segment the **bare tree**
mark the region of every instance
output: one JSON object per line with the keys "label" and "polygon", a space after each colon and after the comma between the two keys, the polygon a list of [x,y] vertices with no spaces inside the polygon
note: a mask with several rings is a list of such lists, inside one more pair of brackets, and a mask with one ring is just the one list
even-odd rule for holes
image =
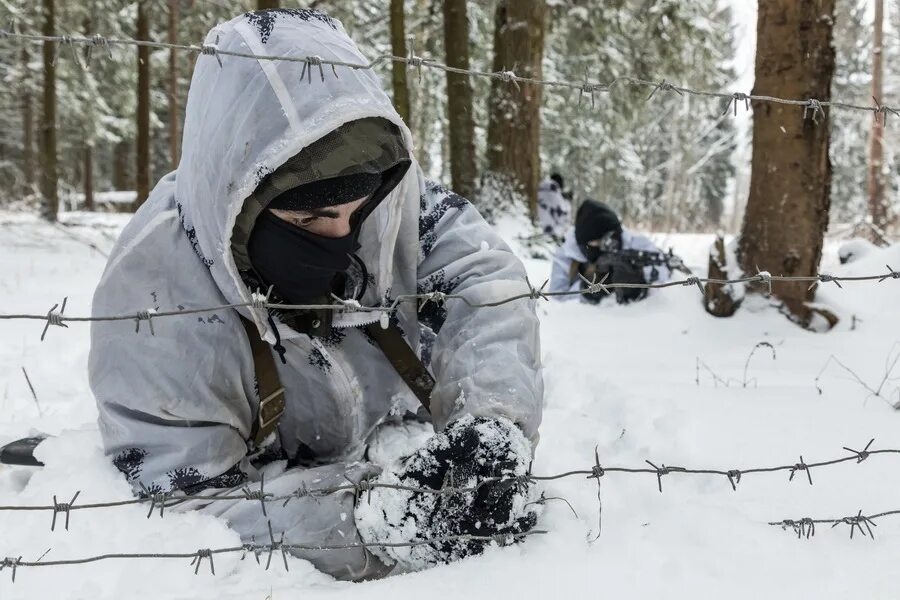
{"label": "bare tree", "polygon": [[21,53],[23,79],[22,86],[23,153],[23,172],[27,193],[34,193],[35,181],[34,148],[34,109],[32,101],[32,91],[29,65],[30,57],[27,46],[23,46]]}
{"label": "bare tree", "polygon": [[124,139],[116,143],[113,154],[112,177],[112,182],[114,190],[135,190],[132,175],[129,169],[129,165],[131,161],[132,141]]}
{"label": "bare tree", "polygon": [[[738,259],[744,272],[755,273],[757,268],[779,275],[811,276],[816,274],[821,256],[830,202],[831,165],[828,152],[829,144],[828,113],[816,104],[803,109],[780,104],[754,103],[752,167],[750,192],[738,248]],[[835,0],[800,2],[793,0],[759,0],[758,11],[755,94],[797,98],[829,99],[835,61],[832,39]],[[803,324],[808,324],[812,312],[808,304],[815,292],[804,283],[782,283],[773,289],[789,314]]]}
{"label": "bare tree", "polygon": [[93,149],[93,145],[85,145],[83,152],[83,160],[82,164],[83,178],[84,204],[84,210],[90,211],[94,211],[94,204]]}
{"label": "bare tree", "polygon": [[[476,167],[475,156],[475,127],[473,109],[473,91],[469,76],[447,72],[449,150],[452,185],[454,191],[466,198],[472,198],[475,190]],[[443,4],[444,14],[444,37],[446,61],[449,66],[465,69],[469,69],[469,23],[465,0],[445,0]]]}
{"label": "bare tree", "polygon": [[[873,121],[870,139],[868,178],[868,197],[869,211],[873,224],[879,229],[883,230],[888,223],[888,207],[885,196],[885,186],[883,168],[884,144],[884,120],[877,116]],[[884,0],[874,0],[875,15],[874,24],[872,67],[872,95],[876,102],[883,102],[883,36]]]}
{"label": "bare tree", "polygon": [[[526,200],[533,220],[536,215],[537,188],[540,180],[540,164],[539,155],[541,86],[522,84],[514,84],[500,80],[493,80],[489,101],[489,114],[487,160],[490,173]],[[517,75],[532,78],[541,78],[547,6],[544,0],[499,0],[495,13],[494,52],[493,71],[515,71]]]}
{"label": "bare tree", "polygon": [[[177,168],[179,160],[179,146],[180,134],[178,88],[178,51],[172,48],[169,54],[168,93],[169,108],[168,113],[168,134],[170,166],[172,170]],[[179,0],[169,0],[168,23],[168,40],[170,44],[178,44],[177,34],[179,17]]]}
{"label": "bare tree", "polygon": [[[93,165],[94,141],[93,136],[88,134],[84,136],[84,143],[82,165],[82,170],[84,201],[84,210],[90,211],[94,211],[94,172]],[[92,34],[92,11],[89,10],[84,20],[84,35],[89,38]]]}
{"label": "bare tree", "polygon": [[[56,221],[59,207],[58,188],[57,155],[56,122],[56,73],[54,61],[55,55],[55,43],[44,41],[43,46],[43,65],[44,71],[41,134],[41,169],[40,186],[42,198],[42,216],[51,221]],[[55,36],[55,0],[43,0],[43,12],[44,18],[42,32],[44,36]]]}
{"label": "bare tree", "polygon": [[[135,182],[137,194],[134,207],[136,211],[147,199],[150,191],[151,170],[150,135],[150,52],[147,46],[139,46],[137,50],[137,68],[138,72],[137,93],[136,138],[136,178]],[[145,40],[149,39],[149,24],[147,10],[147,0],[137,0],[136,39]]]}
{"label": "bare tree", "polygon": [[[399,62],[392,62],[392,69],[393,101],[396,109],[403,120],[409,124],[411,116],[409,91],[406,65]],[[404,7],[404,0],[390,0],[390,31],[392,54],[399,56],[405,56],[407,52]]]}

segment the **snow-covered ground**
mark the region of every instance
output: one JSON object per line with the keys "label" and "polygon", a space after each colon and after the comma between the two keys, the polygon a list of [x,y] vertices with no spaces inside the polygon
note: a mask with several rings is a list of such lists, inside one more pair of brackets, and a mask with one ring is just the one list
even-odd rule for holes
{"label": "snow-covered ground", "polygon": [[[725,477],[668,475],[659,494],[655,475],[608,474],[602,478],[603,532],[597,541],[597,482],[576,477],[547,483],[546,495],[568,499],[577,516],[563,502],[550,502],[539,525],[549,533],[483,556],[425,572],[362,584],[336,582],[293,559],[288,573],[277,559],[269,571],[236,555],[215,556],[216,577],[204,565],[196,576],[189,559],[112,561],[73,567],[19,568],[13,585],[8,569],[0,573],[0,598],[282,598],[286,597],[433,598],[666,597],[888,598],[900,595],[896,574],[900,558],[900,517],[879,520],[874,540],[823,525],[809,541],[766,523],[786,518],[833,517],[900,509],[900,455],[877,455],[858,465],[852,462],[812,471],[813,487],[802,472],[790,482],[786,473],[747,475],[733,492]],[[874,387],[885,374],[885,363],[900,335],[900,283],[828,285],[818,296],[842,318],[836,329],[824,335],[801,331],[771,308],[746,306],[733,319],[717,320],[704,313],[696,287],[663,290],[634,306],[540,304],[547,404],[533,472],[546,474],[591,467],[595,446],[604,465],[642,467],[648,459],[660,465],[725,469],[791,464],[845,456],[842,446],[860,448],[875,437],[873,448],[900,448],[900,415],[837,368],[825,371],[818,394],[814,378],[833,354]],[[86,374],[89,328],[85,323],[50,329],[41,343],[41,321],[0,321],[0,443],[40,430],[59,436],[41,447],[45,469],[0,468],[0,505],[64,502],[80,489],[79,503],[130,497],[124,479],[103,459]],[[51,227],[28,217],[0,213],[0,313],[43,313],[67,295],[66,314],[88,315],[92,291],[124,215],[66,215],[67,226]],[[49,513],[0,512],[0,555],[50,560],[114,552],[193,552],[200,548],[239,545],[238,536],[212,517],[174,513],[147,519],[146,507],[126,507],[95,511],[74,511],[67,532],[60,522],[51,534]],[[885,264],[900,266],[900,247],[872,251],[847,267],[838,265],[836,243],[827,245],[823,271],[844,274],[883,272]],[[675,235],[659,239],[703,273],[709,236]],[[549,276],[549,261],[525,258],[534,282]],[[744,388],[745,364],[757,342],[773,343],[777,357],[761,347],[750,360]],[[698,358],[730,386],[718,385],[706,369],[697,372]],[[36,406],[23,375],[25,367],[41,405]],[[897,401],[899,378],[885,386]]]}

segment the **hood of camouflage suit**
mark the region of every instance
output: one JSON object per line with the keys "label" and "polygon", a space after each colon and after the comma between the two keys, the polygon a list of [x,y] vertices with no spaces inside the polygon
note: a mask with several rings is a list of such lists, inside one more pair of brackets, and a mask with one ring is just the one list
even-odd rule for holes
{"label": "hood of camouflage suit", "polygon": [[[231,239],[235,223],[246,201],[266,177],[307,146],[346,123],[369,117],[382,117],[398,126],[407,150],[413,147],[411,135],[384,91],[380,80],[372,70],[323,66],[321,70],[302,61],[264,60],[239,57],[200,55],[193,73],[186,109],[182,155],[177,172],[175,198],[185,230],[193,231],[195,250],[209,267],[215,283],[229,303],[250,303],[252,293],[242,281],[232,251]],[[244,14],[211,30],[204,42],[224,51],[303,58],[312,56],[355,64],[368,64],[339,22],[319,12],[301,9],[278,9]],[[418,203],[425,182],[414,158],[406,175],[362,225],[359,240],[362,247],[359,254],[376,279],[362,300],[363,304],[378,304],[390,293],[395,246],[404,202]],[[242,308],[240,312],[254,320],[263,338],[275,342],[263,309]],[[373,320],[365,313],[336,314],[334,326],[353,326]]]}

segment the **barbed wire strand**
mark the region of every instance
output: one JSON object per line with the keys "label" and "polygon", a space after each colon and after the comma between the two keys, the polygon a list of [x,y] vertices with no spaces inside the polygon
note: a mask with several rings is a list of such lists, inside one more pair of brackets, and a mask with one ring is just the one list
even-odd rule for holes
{"label": "barbed wire strand", "polygon": [[806,462],[801,455],[800,461],[782,465],[733,469],[697,468],[667,465],[661,461],[659,466],[647,459],[647,467],[627,467],[605,466],[600,463],[598,452],[594,453],[592,464],[589,468],[574,470],[548,475],[535,475],[531,473],[522,476],[485,478],[473,486],[458,486],[446,485],[438,489],[398,484],[389,484],[367,479],[329,487],[313,489],[303,486],[287,494],[277,495],[265,492],[263,479],[260,483],[260,490],[251,492],[247,487],[239,493],[208,495],[175,495],[171,492],[153,492],[143,487],[143,497],[112,501],[74,504],[80,490],[69,503],[63,504],[57,502],[47,505],[0,505],[0,512],[17,511],[46,511],[52,513],[54,527],[57,513],[64,512],[67,516],[73,511],[99,509],[145,504],[150,504],[148,519],[158,506],[161,518],[164,508],[188,502],[247,501],[259,502],[263,507],[267,503],[281,503],[285,505],[293,499],[322,497],[343,492],[352,492],[359,496],[374,489],[383,489],[440,495],[448,495],[477,492],[484,485],[512,481],[543,482],[575,477],[598,479],[612,473],[654,476],[657,480],[659,492],[663,492],[662,477],[670,475],[707,475],[724,477],[735,492],[743,477],[754,474],[785,472],[789,473],[788,481],[792,481],[798,472],[805,472],[807,481],[812,485],[812,470],[850,462],[861,463],[875,455],[885,454],[900,454],[900,449],[872,449],[874,438],[861,450],[843,447],[850,455],[824,461]]}
{"label": "barbed wire strand", "polygon": [[[294,498],[317,497],[340,492],[353,492],[357,503],[374,489],[387,489],[436,494],[476,493],[482,486],[493,483],[549,481],[578,476],[597,481],[611,473],[648,474],[656,477],[659,491],[663,491],[662,478],[669,475],[713,475],[726,477],[734,492],[744,476],[760,473],[789,472],[788,482],[799,472],[805,472],[808,482],[813,485],[811,470],[849,462],[862,463],[877,454],[900,454],[898,449],[872,449],[874,437],[860,450],[845,446],[848,456],[816,462],[806,462],[801,455],[798,463],[774,466],[724,470],[712,468],[688,468],[645,461],[649,467],[611,467],[601,465],[598,450],[594,450],[594,463],[590,468],[543,476],[528,473],[522,476],[485,478],[473,486],[445,485],[439,489],[393,484],[382,484],[374,479],[348,480],[348,484],[324,489],[311,490],[304,486],[287,495],[277,495],[265,492],[265,479],[259,481],[259,490],[250,491],[249,487],[242,488],[240,494],[173,496],[172,492],[151,493],[143,484],[144,497],[108,502],[74,504],[82,490],[77,490],[69,502],[61,503],[53,495],[53,504],[48,506],[14,505],[0,506],[0,511],[52,511],[51,531],[55,530],[58,514],[65,513],[65,530],[69,529],[71,511],[150,503],[149,519],[157,505],[162,519],[164,508],[185,502],[242,501],[259,502],[262,513],[267,519],[270,544],[245,543],[240,546],[175,553],[138,552],[134,553],[109,553],[72,559],[23,561],[21,556],[4,558],[0,563],[0,570],[10,567],[14,583],[17,568],[74,565],[117,559],[190,559],[196,575],[204,558],[209,560],[211,573],[215,575],[213,556],[217,554],[253,552],[258,563],[260,552],[268,551],[266,570],[270,566],[274,552],[279,550],[288,569],[287,552],[294,550],[312,550],[321,551],[366,548],[410,547],[460,541],[511,542],[532,534],[547,532],[538,530],[487,535],[455,535],[393,543],[295,544],[285,542],[283,533],[277,542],[266,509],[266,502],[283,502],[284,507]],[[857,515],[838,519],[787,519],[769,524],[798,531],[798,537],[813,535],[816,523],[831,523],[833,528],[842,523],[851,525],[851,539],[858,528],[863,537],[875,538],[871,527],[876,526],[875,520],[900,513],[894,510],[864,517],[860,511]],[[598,520],[598,538],[602,524],[602,501],[598,487],[597,497],[600,508]]]}
{"label": "barbed wire strand", "polygon": [[815,519],[807,517],[796,519],[785,519],[781,521],[767,523],[773,526],[779,526],[786,530],[790,527],[797,535],[798,539],[803,538],[809,539],[815,535],[817,524],[830,524],[832,529],[842,524],[850,526],[850,539],[852,539],[856,530],[864,537],[869,537],[874,540],[874,532],[872,528],[876,526],[875,520],[891,516],[900,516],[900,510],[892,510],[866,516],[860,509],[856,515],[829,519]]}
{"label": "barbed wire strand", "polygon": [[62,306],[54,304],[46,314],[0,314],[0,320],[37,320],[46,322],[41,336],[42,342],[50,325],[66,328],[68,323],[79,322],[124,321],[135,321],[135,333],[140,333],[140,322],[147,321],[150,325],[150,334],[153,335],[152,320],[163,318],[214,312],[231,309],[250,308],[301,311],[329,310],[337,312],[357,312],[393,314],[401,303],[418,303],[420,309],[429,302],[441,304],[446,301],[460,301],[474,309],[490,308],[525,299],[537,300],[603,293],[609,294],[612,289],[664,289],[695,286],[703,293],[705,284],[722,286],[738,284],[757,283],[766,285],[771,295],[774,282],[811,283],[810,288],[823,283],[833,283],[841,288],[841,282],[883,282],[887,280],[900,280],[900,272],[893,270],[888,264],[886,273],[872,275],[850,276],[836,276],[828,274],[820,274],[813,276],[780,276],[761,271],[755,275],[731,279],[720,279],[691,276],[684,279],[653,283],[606,283],[606,277],[600,280],[588,280],[583,277],[584,289],[556,292],[546,291],[547,280],[539,287],[533,286],[527,276],[524,282],[529,291],[489,302],[473,302],[461,294],[439,292],[399,295],[390,304],[375,306],[364,306],[353,300],[345,300],[334,296],[335,304],[280,304],[268,302],[268,297],[255,294],[252,301],[195,308],[182,308],[175,310],[139,309],[125,314],[98,316],[67,316],[64,312],[68,298],[63,299]]}
{"label": "barbed wire strand", "polygon": [[[63,35],[54,36],[20,33],[11,29],[7,30],[0,29],[0,39],[9,39],[24,42],[48,42],[58,44],[57,53],[61,46],[83,46],[89,48],[102,47],[108,51],[113,46],[133,46],[184,51],[214,57],[223,68],[222,56],[267,61],[284,61],[304,64],[301,80],[306,76],[308,83],[313,84],[312,68],[317,66],[321,81],[326,80],[323,65],[330,66],[334,76],[338,77],[337,66],[357,70],[371,70],[384,63],[398,62],[421,72],[422,68],[507,82],[513,85],[525,84],[576,91],[580,99],[588,95],[595,106],[595,93],[609,93],[616,87],[625,85],[651,88],[647,101],[652,100],[660,92],[719,99],[726,102],[723,115],[733,109],[735,116],[740,102],[748,111],[752,102],[796,106],[804,109],[804,118],[810,118],[817,123],[827,107],[872,113],[877,119],[880,115],[886,123],[888,114],[900,115],[900,108],[889,106],[873,98],[873,106],[835,100],[803,99],[788,99],[767,95],[693,89],[685,86],[672,84],[666,79],[655,81],[632,76],[621,76],[605,83],[600,82],[542,79],[517,75],[513,70],[491,71],[453,67],[431,59],[411,53],[407,56],[384,54],[366,63],[327,59],[317,56],[266,55],[222,49],[216,43],[208,44],[190,45],[124,38],[115,38],[97,34],[90,37]],[[82,67],[87,66],[74,54]]]}
{"label": "barbed wire strand", "polygon": [[[243,553],[242,559],[250,552],[258,557],[260,553],[268,551],[270,555],[277,551],[283,554],[286,569],[287,561],[286,553],[293,550],[310,551],[337,551],[357,549],[388,548],[405,548],[454,542],[494,542],[506,545],[532,535],[545,534],[544,530],[486,535],[465,534],[441,536],[405,542],[382,542],[374,543],[358,542],[342,544],[327,544],[293,543],[283,540],[275,541],[269,521],[269,532],[272,539],[271,543],[262,544],[251,542],[237,546],[218,548],[203,548],[189,552],[150,552],[108,553],[77,558],[43,561],[39,559],[35,561],[22,561],[22,556],[0,559],[0,572],[5,568],[10,568],[12,573],[12,581],[15,582],[16,570],[23,567],[42,567],[78,565],[110,560],[135,559],[192,559],[190,564],[194,569],[196,575],[204,558],[209,560],[211,573],[215,575],[213,556],[226,554]],[[271,559],[267,564],[266,569],[270,567]]]}

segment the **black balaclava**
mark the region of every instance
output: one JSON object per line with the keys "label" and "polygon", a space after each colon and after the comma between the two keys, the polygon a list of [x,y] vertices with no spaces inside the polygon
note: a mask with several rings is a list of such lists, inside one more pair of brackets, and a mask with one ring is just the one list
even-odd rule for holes
{"label": "black balaclava", "polygon": [[305,230],[277,217],[268,209],[261,212],[254,226],[247,245],[248,255],[254,270],[264,285],[272,285],[278,296],[290,304],[310,304],[331,303],[330,294],[339,291],[335,289],[338,276],[349,270],[353,255],[360,247],[357,241],[362,223],[403,177],[410,163],[406,160],[382,174],[361,173],[316,181],[285,191],[270,202],[269,209],[306,210],[340,205],[365,197],[369,199],[351,216],[351,233],[339,238],[326,237]]}
{"label": "black balaclava", "polygon": [[621,246],[622,225],[616,213],[606,205],[595,200],[589,199],[584,201],[578,210],[575,220],[575,241],[590,263],[598,259],[601,249],[587,244],[592,241],[601,240],[608,236],[614,240],[618,250]]}

